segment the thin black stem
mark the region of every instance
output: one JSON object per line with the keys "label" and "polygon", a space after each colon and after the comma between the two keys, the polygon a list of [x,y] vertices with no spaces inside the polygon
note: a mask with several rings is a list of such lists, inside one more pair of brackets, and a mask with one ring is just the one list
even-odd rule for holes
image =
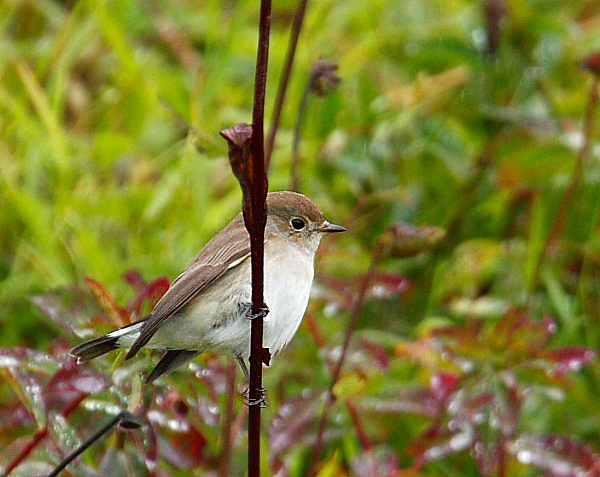
{"label": "thin black stem", "polygon": [[105,424],[104,426],[97,431],[61,462],[47,477],[56,477],[70,463],[111,429],[123,420],[127,421],[129,425],[126,427],[133,427],[131,428],[140,427],[135,422],[134,418],[130,412],[126,411],[122,411]]}
{"label": "thin black stem", "polygon": [[308,0],[300,0],[292,23],[289,42],[283,69],[279,81],[271,123],[265,146],[265,158],[267,172],[269,168],[276,135],[279,126],[281,114],[289,83],[299,37],[303,24]]}

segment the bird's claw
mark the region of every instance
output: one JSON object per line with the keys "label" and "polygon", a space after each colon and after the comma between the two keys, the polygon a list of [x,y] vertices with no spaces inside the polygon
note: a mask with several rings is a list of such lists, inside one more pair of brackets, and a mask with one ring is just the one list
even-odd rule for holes
{"label": "bird's claw", "polygon": [[266,389],[263,387],[259,388],[260,396],[259,398],[251,399],[249,397],[249,387],[242,393],[242,399],[243,403],[249,407],[259,406],[262,408],[266,408],[268,405],[265,394],[266,394]]}
{"label": "bird's claw", "polygon": [[268,315],[269,311],[268,307],[265,305],[263,305],[256,314],[252,312],[252,308],[250,307],[246,312],[246,318],[250,320],[253,320],[259,318],[264,318]]}

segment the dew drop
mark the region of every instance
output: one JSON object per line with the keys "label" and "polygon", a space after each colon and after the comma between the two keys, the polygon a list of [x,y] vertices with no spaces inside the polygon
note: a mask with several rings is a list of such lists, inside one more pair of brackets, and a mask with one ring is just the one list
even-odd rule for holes
{"label": "dew drop", "polygon": [[533,460],[533,453],[527,450],[522,450],[517,453],[517,458],[521,463],[526,464],[530,464]]}
{"label": "dew drop", "polygon": [[13,367],[18,366],[19,363],[17,359],[13,357],[7,356],[0,356],[0,367]]}

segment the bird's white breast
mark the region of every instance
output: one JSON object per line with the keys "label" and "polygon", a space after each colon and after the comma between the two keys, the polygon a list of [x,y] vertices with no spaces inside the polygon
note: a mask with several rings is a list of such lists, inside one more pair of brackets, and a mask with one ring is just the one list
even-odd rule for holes
{"label": "bird's white breast", "polygon": [[[301,322],[307,307],[314,274],[314,254],[284,240],[275,239],[280,243],[270,244],[266,254],[264,291],[265,301],[270,311],[265,320],[263,344],[274,354],[283,349],[295,334]],[[273,252],[271,247],[276,248],[277,252]]]}
{"label": "bird's white breast", "polygon": [[[251,304],[251,281],[250,258],[247,258],[208,288],[204,290],[176,315],[168,319],[157,331],[147,346],[152,347],[178,349],[192,349],[203,351],[226,349],[245,358],[249,358],[251,321],[246,317],[241,303]],[[311,250],[302,249],[295,244],[283,239],[271,237],[265,244],[264,296],[269,312],[264,321],[263,344],[273,355],[282,350],[296,333],[307,307],[314,273],[314,259],[315,253]],[[124,339],[122,345],[130,345],[129,340]]]}

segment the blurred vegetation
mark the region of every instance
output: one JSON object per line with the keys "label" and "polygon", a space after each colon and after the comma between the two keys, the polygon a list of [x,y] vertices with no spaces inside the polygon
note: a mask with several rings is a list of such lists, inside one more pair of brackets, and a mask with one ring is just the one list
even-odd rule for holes
{"label": "blurred vegetation", "polygon": [[[557,475],[600,475],[600,368],[592,353],[600,344],[600,152],[595,133],[585,138],[584,121],[595,73],[581,68],[581,61],[600,49],[600,6],[596,1],[503,0],[325,0],[310,2],[270,169],[270,191],[289,188],[293,130],[308,75],[319,57],[337,62],[342,83],[323,97],[309,96],[303,123],[298,170],[299,190],[317,202],[332,221],[348,227],[346,235],[325,238],[317,260],[317,282],[306,320],[288,348],[265,373],[270,405],[265,414],[265,474],[306,475],[324,393],[362,280],[388,226],[402,222],[446,229],[436,240],[412,238],[385,249],[368,292],[340,381],[318,462],[321,475]],[[128,317],[137,296],[148,309],[151,294],[133,270],[149,280],[177,276],[211,237],[240,210],[241,194],[226,159],[226,146],[217,131],[251,118],[257,31],[257,1],[162,2],[29,0],[0,3],[0,341],[0,462],[6,466],[34,435],[45,439],[11,475],[43,475],[119,409],[147,410],[145,432],[121,431],[86,453],[72,475],[90,475],[93,467],[112,475],[189,475],[190,469],[244,474],[243,405],[236,399],[231,462],[224,460],[222,432],[231,368],[227,357],[206,357],[149,388],[141,387],[138,372],[150,369],[150,356],[114,369],[111,355],[79,370],[67,360],[66,351],[86,337],[113,329],[117,307]],[[269,118],[296,2],[274,2],[267,108]],[[93,277],[101,307],[92,297],[86,277]],[[591,141],[589,154],[576,161],[587,138]]]}

